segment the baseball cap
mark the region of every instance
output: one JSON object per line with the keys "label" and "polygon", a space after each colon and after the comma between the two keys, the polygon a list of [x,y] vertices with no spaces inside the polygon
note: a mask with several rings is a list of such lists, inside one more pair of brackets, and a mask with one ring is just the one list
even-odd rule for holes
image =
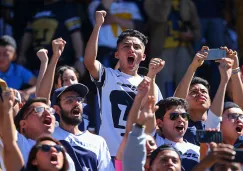
{"label": "baseball cap", "polygon": [[12,37],[7,35],[3,35],[0,39],[0,45],[4,46],[9,45],[13,47],[15,49],[17,49],[17,45],[15,39]]}
{"label": "baseball cap", "polygon": [[52,107],[53,105],[57,105],[58,103],[58,101],[61,95],[66,92],[70,91],[74,91],[78,93],[81,96],[79,97],[83,97],[83,98],[87,95],[89,91],[88,87],[80,83],[76,83],[78,84],[73,84],[69,86],[65,86],[55,90],[52,97],[51,103]]}

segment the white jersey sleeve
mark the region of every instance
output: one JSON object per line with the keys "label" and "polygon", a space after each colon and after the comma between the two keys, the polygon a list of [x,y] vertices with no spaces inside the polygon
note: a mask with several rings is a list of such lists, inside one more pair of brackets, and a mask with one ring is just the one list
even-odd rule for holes
{"label": "white jersey sleeve", "polygon": [[205,127],[206,129],[209,128],[218,128],[216,129],[220,130],[220,124],[222,120],[222,117],[219,117],[216,115],[209,109],[208,112],[207,119],[205,123]]}
{"label": "white jersey sleeve", "polygon": [[1,167],[2,171],[6,171],[4,164],[3,155],[3,147],[4,149],[3,143],[1,137],[0,138],[0,167],[1,165],[0,169]]}

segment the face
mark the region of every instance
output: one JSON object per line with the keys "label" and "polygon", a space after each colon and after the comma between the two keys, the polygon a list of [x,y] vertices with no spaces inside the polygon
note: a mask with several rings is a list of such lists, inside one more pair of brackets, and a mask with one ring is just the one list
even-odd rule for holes
{"label": "face", "polygon": [[60,98],[60,106],[61,106],[60,110],[60,114],[62,121],[66,123],[67,124],[73,125],[75,126],[82,122],[82,114],[83,112],[82,107],[83,97],[82,99],[78,93],[73,91],[69,91],[62,94]]}
{"label": "face", "polygon": [[242,119],[239,117],[237,117],[237,114],[239,114],[239,116],[243,116],[243,111],[239,108],[231,108],[226,110],[225,110],[222,116],[221,130],[223,134],[224,140],[229,138],[231,140],[236,140],[239,136],[243,135],[243,119]]}
{"label": "face", "polygon": [[181,161],[178,155],[175,151],[171,150],[163,150],[165,151],[161,151],[156,157],[151,167],[150,171],[169,171],[167,170],[174,171],[181,171]]}
{"label": "face", "polygon": [[221,164],[217,164],[214,166],[214,170],[212,171],[241,171],[242,170],[241,167],[240,163],[232,163],[229,165]]}
{"label": "face", "polygon": [[[48,110],[53,108],[51,108],[42,102],[36,102],[32,104],[31,105],[25,112],[24,116],[24,120],[21,120],[20,123],[20,129],[21,133],[22,133],[29,138],[34,139],[35,139],[44,133],[47,134],[52,134],[54,131],[55,123],[55,119],[53,111]],[[40,110],[43,109],[43,106],[45,110],[44,111]]]}
{"label": "face", "polygon": [[180,115],[175,119],[174,117],[174,120],[171,120],[170,116],[172,116],[175,114],[184,114],[186,113],[185,109],[180,106],[173,106],[172,108],[165,113],[163,120],[162,119],[158,119],[157,122],[158,126],[163,130],[163,135],[168,139],[172,141],[178,142],[183,140],[183,137],[187,129],[188,125],[188,117],[184,118],[182,117],[184,116]]}
{"label": "face", "polygon": [[64,86],[70,86],[70,85],[78,83],[77,77],[74,71],[69,69],[66,69],[63,74],[61,79],[61,76],[59,76],[58,81],[57,87],[55,88],[60,88]]}
{"label": "face", "polygon": [[54,142],[49,140],[45,140],[40,143],[40,146],[42,145],[46,145],[51,146],[49,149],[47,148],[46,147],[43,151],[41,147],[39,149],[36,154],[36,158],[32,161],[32,164],[37,166],[40,170],[59,170],[63,167],[64,161],[64,159],[63,152],[58,149],[57,149],[53,146],[58,145]]}
{"label": "face", "polygon": [[204,85],[200,84],[195,84],[191,86],[189,90],[189,93],[186,99],[189,105],[189,109],[192,110],[206,110],[210,108],[211,103],[208,90]]}
{"label": "face", "polygon": [[145,166],[144,166],[146,171],[149,170],[150,164],[150,156],[152,152],[156,149],[157,149],[157,146],[153,137],[149,135],[147,135],[146,138],[146,146],[147,156]]}
{"label": "face", "polygon": [[136,72],[139,66],[140,62],[145,60],[146,55],[144,53],[145,48],[142,42],[142,41],[135,37],[126,37],[118,46],[117,52],[115,53],[115,57],[120,60],[119,61],[121,71],[122,71],[128,74]]}
{"label": "face", "polygon": [[6,70],[9,66],[11,62],[14,58],[15,54],[15,49],[11,46],[7,45],[9,46],[0,46],[0,69],[2,70]]}

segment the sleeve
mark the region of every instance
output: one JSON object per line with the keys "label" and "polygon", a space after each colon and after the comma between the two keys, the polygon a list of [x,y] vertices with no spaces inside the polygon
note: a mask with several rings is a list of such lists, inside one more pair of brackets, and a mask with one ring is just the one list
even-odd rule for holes
{"label": "sleeve", "polygon": [[81,20],[78,14],[78,11],[77,6],[76,6],[73,4],[66,4],[67,7],[64,8],[69,10],[65,13],[67,14],[64,20],[65,25],[70,34],[78,30],[80,30],[81,26]]}
{"label": "sleeve", "polygon": [[157,102],[160,102],[158,101],[163,100],[163,96],[158,86],[157,85],[156,83],[156,87],[158,91],[158,97]]}
{"label": "sleeve", "polygon": [[123,166],[122,166],[124,171],[144,171],[144,165],[146,161],[146,149],[145,145],[146,141],[146,137],[144,132],[144,128],[139,128],[134,125],[132,130],[129,134],[127,143],[126,147],[124,151],[123,162]]}
{"label": "sleeve", "polygon": [[35,77],[32,72],[22,66],[18,65],[17,68],[18,66],[18,72],[21,73],[21,78],[22,78],[24,83],[27,84],[29,84],[30,80]]}
{"label": "sleeve", "polygon": [[100,79],[96,80],[91,76],[93,75],[90,75],[91,79],[91,81],[93,81],[99,89],[101,87],[104,85],[106,77],[106,69],[100,62],[99,66],[100,64],[99,69],[100,67],[99,72],[99,78]]}
{"label": "sleeve", "polygon": [[68,153],[66,153],[66,157],[69,165],[69,167],[68,171],[75,171],[75,165],[71,157],[70,157]]}
{"label": "sleeve", "polygon": [[3,143],[1,137],[0,138],[0,169],[1,167],[2,171],[6,171],[6,169],[4,165],[3,156],[3,147],[4,149]]}
{"label": "sleeve", "polygon": [[106,171],[115,171],[111,158],[109,150],[106,143],[104,139],[102,138],[103,143],[102,143],[99,153],[98,162],[99,160],[98,166],[98,170],[101,171],[105,170]]}
{"label": "sleeve", "polygon": [[219,116],[215,115],[209,108],[208,113],[207,119],[205,123],[205,127],[206,129],[209,128],[218,128],[216,129],[220,130],[220,124],[222,120],[222,117],[217,117]]}

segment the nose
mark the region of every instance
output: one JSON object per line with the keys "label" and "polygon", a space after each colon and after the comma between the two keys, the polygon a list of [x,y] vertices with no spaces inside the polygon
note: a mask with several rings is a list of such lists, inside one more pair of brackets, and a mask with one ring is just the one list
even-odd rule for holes
{"label": "nose", "polygon": [[134,53],[134,49],[133,46],[130,46],[129,51],[129,53]]}
{"label": "nose", "polygon": [[73,81],[70,79],[68,79],[67,84],[67,86],[69,86],[73,84]]}
{"label": "nose", "polygon": [[166,166],[168,167],[173,166],[173,162],[171,158],[167,160]]}
{"label": "nose", "polygon": [[56,148],[52,146],[51,146],[50,150],[51,154],[53,152],[57,152]]}

